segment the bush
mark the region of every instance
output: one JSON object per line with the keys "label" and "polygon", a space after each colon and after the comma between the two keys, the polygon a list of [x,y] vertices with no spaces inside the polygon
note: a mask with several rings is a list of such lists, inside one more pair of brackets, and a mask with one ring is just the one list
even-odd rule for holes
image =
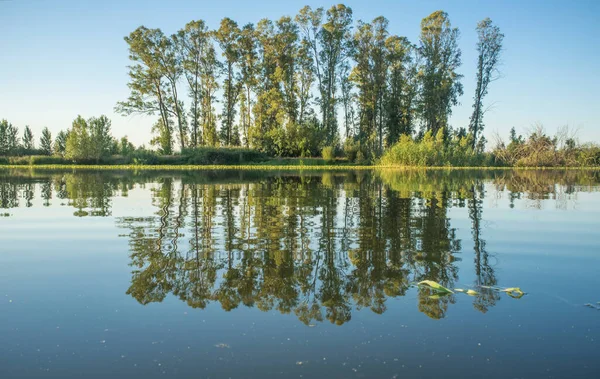
{"label": "bush", "polygon": [[268,159],[268,156],[264,153],[255,150],[242,148],[207,148],[186,149],[182,152],[181,156],[185,163],[183,164],[200,165],[231,165],[252,163],[256,163],[264,161]]}
{"label": "bush", "polygon": [[355,163],[360,165],[367,164],[368,162],[368,160],[363,153],[362,150],[358,150],[357,155],[356,153]]}
{"label": "bush", "polygon": [[29,164],[32,165],[58,165],[69,164],[73,163],[60,156],[37,155],[35,156],[28,157],[30,158]]}
{"label": "bush", "polygon": [[493,153],[497,161],[505,165],[527,167],[572,167],[595,166],[600,165],[600,147],[594,144],[587,144],[579,145],[574,138],[567,138],[565,132],[560,131],[553,137],[548,136],[541,125],[537,125],[529,134],[525,139],[520,135],[517,139],[515,131],[511,131],[511,141],[507,146],[500,139]]}
{"label": "bush", "polygon": [[455,166],[459,167],[474,166],[479,166],[486,162],[494,163],[494,160],[489,158],[487,153],[476,153],[472,148],[472,140],[470,135],[449,137],[447,141],[444,141],[444,130],[440,129],[434,137],[432,133],[428,131],[421,140],[417,141],[406,135],[402,135],[399,141],[395,144],[384,154],[380,160],[381,165],[418,166]]}
{"label": "bush", "polygon": [[335,151],[334,147],[330,146],[327,146],[323,148],[321,152],[322,154],[322,158],[327,161],[330,162],[335,160]]}
{"label": "bush", "polygon": [[355,162],[357,158],[357,154],[359,151],[359,146],[357,142],[353,139],[351,138],[347,138],[344,143],[343,149],[345,158],[349,161],[351,162]]}

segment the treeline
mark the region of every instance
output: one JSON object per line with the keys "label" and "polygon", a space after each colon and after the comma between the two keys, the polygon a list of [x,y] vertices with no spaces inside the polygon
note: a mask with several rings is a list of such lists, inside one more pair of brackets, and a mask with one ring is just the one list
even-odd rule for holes
{"label": "treeline", "polygon": [[48,128],[43,128],[38,145],[30,128],[26,126],[21,138],[18,128],[6,120],[0,120],[0,165],[74,164],[94,164],[117,165],[133,164],[156,165],[192,165],[253,163],[262,162],[268,159],[266,155],[255,150],[240,148],[208,148],[186,149],[176,155],[163,155],[153,150],[148,149],[143,146],[135,147],[126,136],[119,139],[114,138],[111,133],[111,121],[106,116],[92,117],[87,120],[79,115],[73,122],[71,128],[64,131],[60,131],[54,139]]}
{"label": "treeline", "polygon": [[[163,154],[172,154],[176,141],[181,149],[203,146],[242,146],[279,156],[317,156],[326,148],[328,153],[340,154],[344,147],[354,159],[372,161],[405,135],[420,139],[429,131],[433,136],[443,129],[445,142],[453,131],[447,121],[463,92],[458,28],[453,28],[447,13],[436,11],[422,20],[420,39],[415,43],[389,32],[389,21],[381,16],[369,22],[354,21],[352,9],[340,3],[328,9],[304,7],[294,16],[284,16],[277,20],[262,19],[256,24],[241,25],[226,17],[214,31],[202,20],[191,21],[171,36],[160,30],[140,26],[124,39],[129,47],[129,97],[116,105],[116,111],[122,115],[139,114],[158,116],[152,141]],[[473,112],[468,128],[460,128],[459,133],[470,134],[471,149],[483,151],[485,140],[482,135],[484,109],[482,104],[490,83],[495,79],[504,36],[490,19],[485,19],[476,26],[479,38],[477,45],[478,57]],[[218,102],[222,111],[217,111]]]}

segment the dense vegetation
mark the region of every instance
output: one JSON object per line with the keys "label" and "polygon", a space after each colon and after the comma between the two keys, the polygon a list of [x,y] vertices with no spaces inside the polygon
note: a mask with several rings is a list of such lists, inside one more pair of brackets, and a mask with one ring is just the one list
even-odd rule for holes
{"label": "dense vegetation", "polygon": [[[491,83],[497,78],[504,36],[488,17],[478,23],[476,90],[473,96],[473,112],[468,125],[453,128],[448,121],[463,92],[458,28],[453,28],[447,13],[436,11],[422,20],[419,40],[415,43],[388,31],[389,21],[381,15],[370,22],[354,21],[352,9],[340,3],[328,9],[304,7],[294,17],[284,16],[277,20],[262,19],[256,24],[240,25],[226,17],[214,31],[202,20],[191,21],[170,36],[159,29],[140,26],[124,38],[129,48],[129,97],[117,103],[115,111],[123,115],[140,114],[156,117],[150,142],[154,149],[136,148],[125,137],[117,141],[110,134],[110,120],[105,116],[75,119],[70,129],[60,132],[54,140],[46,127],[36,149],[31,128],[26,127],[21,138],[18,129],[5,120],[0,125],[0,155],[55,155],[55,162],[93,163],[149,161],[168,164],[251,162],[267,156],[284,157],[322,157],[329,163],[342,156],[356,164],[415,165],[424,166],[467,165],[597,165],[596,145],[579,146],[573,138],[567,152],[548,137],[533,135],[521,143],[498,144],[493,153],[485,152],[486,141],[483,136],[485,107],[483,101]],[[31,158],[30,163],[54,161],[48,158]]]}

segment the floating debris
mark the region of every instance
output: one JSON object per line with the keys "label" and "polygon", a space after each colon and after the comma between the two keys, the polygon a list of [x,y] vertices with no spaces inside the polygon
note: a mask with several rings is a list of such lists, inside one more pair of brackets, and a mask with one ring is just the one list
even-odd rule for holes
{"label": "floating debris", "polygon": [[456,292],[464,293],[470,296],[475,296],[479,294],[478,292],[471,289],[466,290],[462,289],[454,289],[455,293]]}
{"label": "floating debris", "polygon": [[425,280],[418,283],[418,285],[428,287],[442,293],[454,293],[454,292],[434,281],[429,280]]}
{"label": "floating debris", "polygon": [[215,347],[220,348],[229,348],[231,347],[227,344],[223,343],[218,343],[220,344],[216,344]]}

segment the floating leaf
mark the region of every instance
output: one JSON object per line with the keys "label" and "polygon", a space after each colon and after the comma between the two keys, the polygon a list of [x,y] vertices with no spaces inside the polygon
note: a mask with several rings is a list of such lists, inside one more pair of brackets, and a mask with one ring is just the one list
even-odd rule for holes
{"label": "floating leaf", "polygon": [[439,292],[446,293],[454,293],[454,292],[434,281],[429,280],[425,280],[418,283],[420,285],[429,287]]}
{"label": "floating leaf", "polygon": [[506,293],[510,296],[514,298],[521,298],[525,293],[518,287],[512,287],[510,288],[502,289],[501,291]]}
{"label": "floating leaf", "polygon": [[470,296],[474,296],[479,294],[478,292],[471,289],[466,290],[462,289],[454,289],[455,292],[465,293]]}

